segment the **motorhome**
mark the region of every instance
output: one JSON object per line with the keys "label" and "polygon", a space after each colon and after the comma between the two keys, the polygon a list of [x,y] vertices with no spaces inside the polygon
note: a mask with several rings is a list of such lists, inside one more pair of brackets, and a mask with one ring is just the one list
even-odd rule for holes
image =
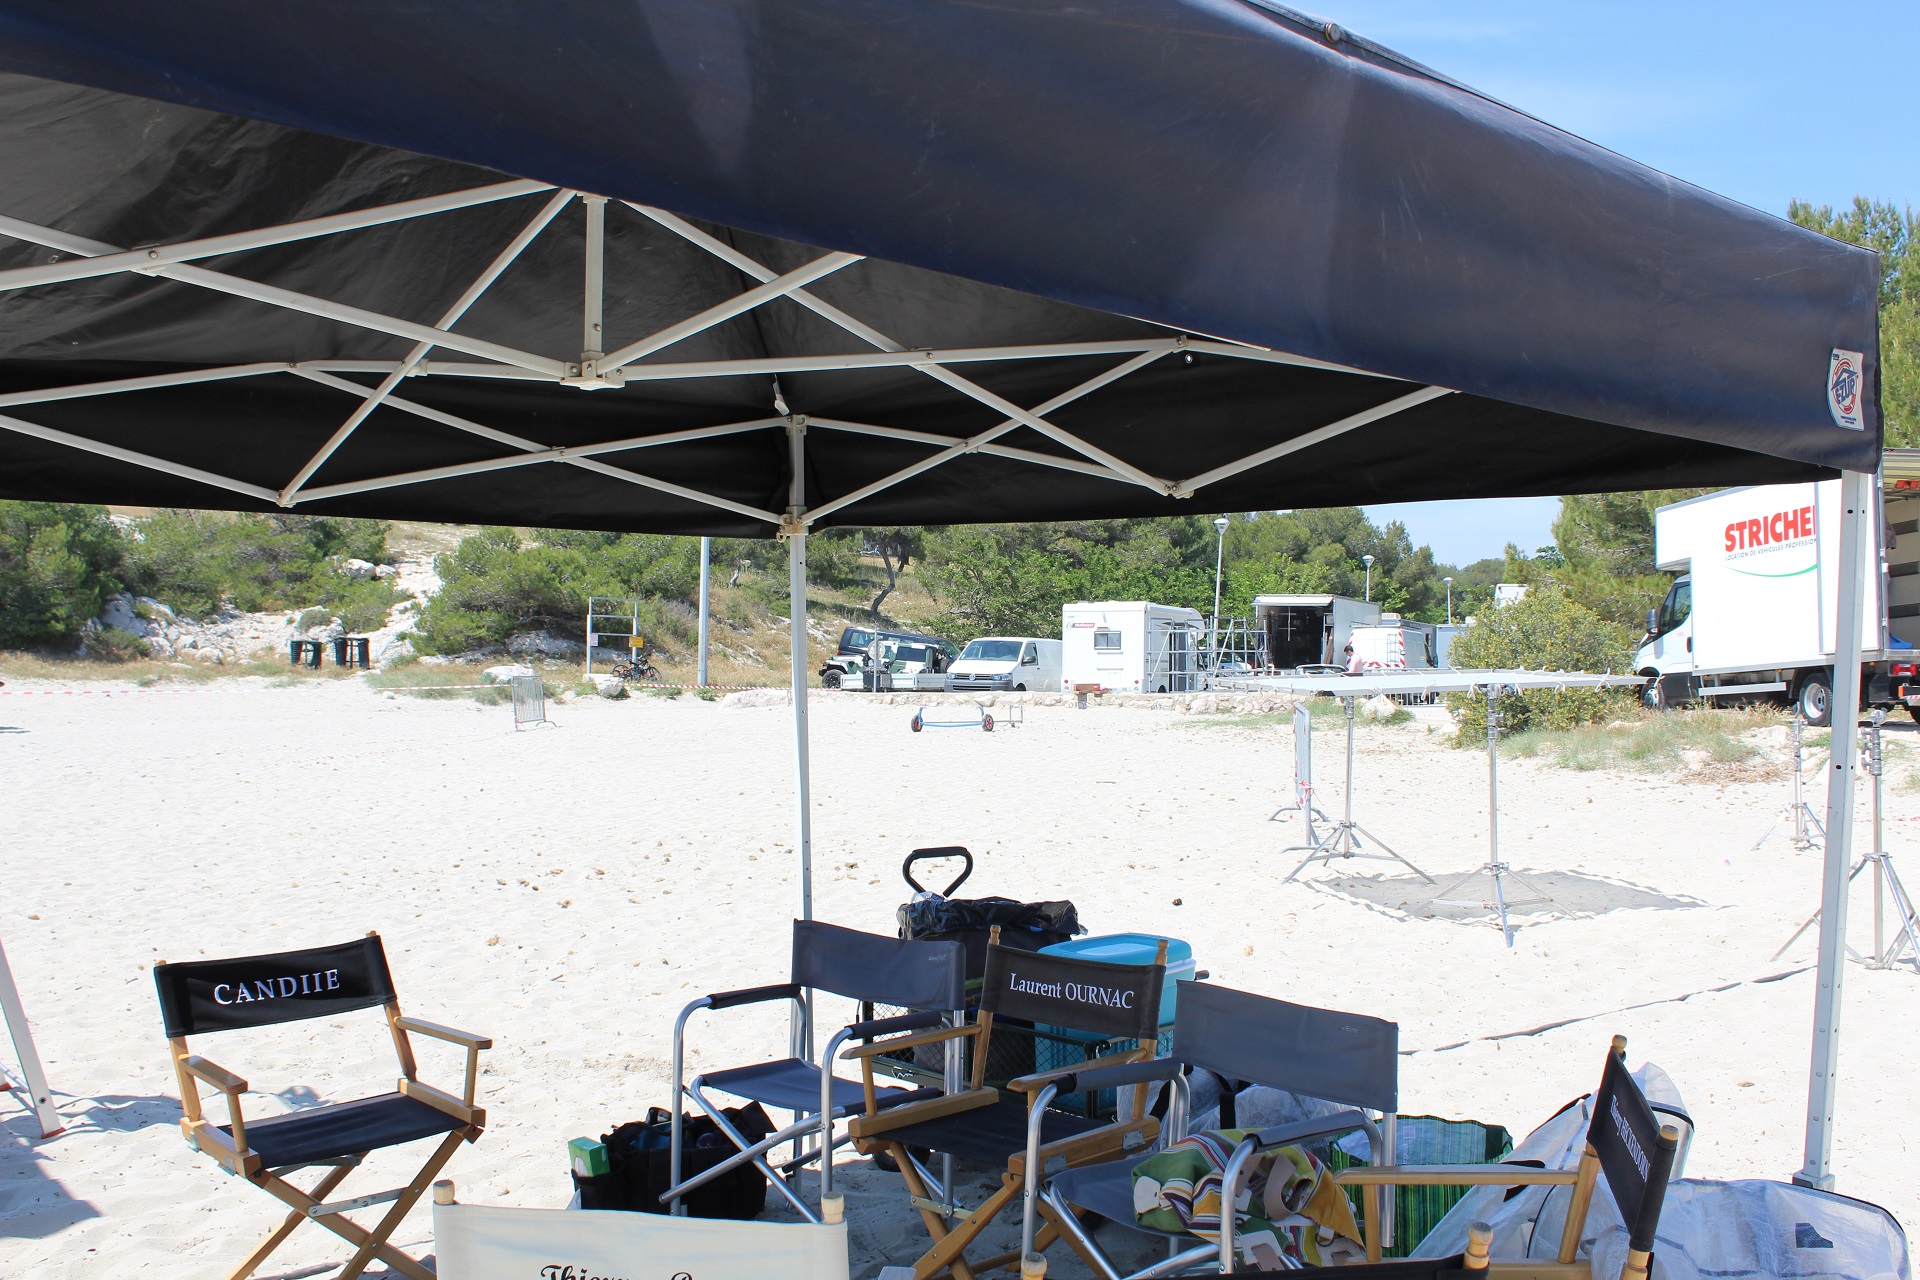
{"label": "motorhome", "polygon": [[1056,639],[1025,637],[984,637],[971,640],[947,671],[946,690],[957,692],[994,691],[1053,691],[1061,689],[1063,641]]}
{"label": "motorhome", "polygon": [[1355,626],[1375,625],[1381,621],[1381,609],[1377,603],[1330,595],[1261,595],[1253,598],[1255,631],[1264,648],[1264,661],[1256,665],[1283,671],[1314,665],[1345,666],[1344,651]]}
{"label": "motorhome", "polygon": [[1186,693],[1200,688],[1200,667],[1207,643],[1203,614],[1193,609],[1136,601],[1132,602],[1080,602],[1062,606],[1062,673],[1059,688],[1070,693],[1077,684],[1115,692]]}
{"label": "motorhome", "polygon": [[[1656,562],[1661,569],[1679,574],[1662,605],[1648,614],[1647,634],[1635,657],[1636,670],[1650,678],[1642,693],[1649,706],[1659,707],[1693,700],[1762,697],[1791,701],[1811,724],[1829,724],[1837,644],[1840,480],[1724,490],[1660,508],[1655,514]],[[1920,679],[1916,679],[1914,645],[1920,642],[1920,493],[1875,493],[1864,526],[1861,634],[1863,699],[1870,704],[1920,703]]]}

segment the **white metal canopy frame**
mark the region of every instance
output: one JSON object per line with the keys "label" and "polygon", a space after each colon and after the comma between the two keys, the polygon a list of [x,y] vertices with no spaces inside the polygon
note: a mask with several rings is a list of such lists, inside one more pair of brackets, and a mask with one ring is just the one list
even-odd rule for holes
{"label": "white metal canopy frame", "polygon": [[[806,541],[809,530],[871,497],[963,458],[980,455],[1188,500],[1229,479],[1454,393],[1446,387],[1400,382],[1403,392],[1192,475],[1157,474],[1059,425],[1050,415],[1161,361],[1204,356],[1363,377],[1391,387],[1395,379],[1280,351],[1164,329],[1142,337],[1140,323],[1113,318],[1130,336],[1102,340],[984,346],[910,347],[810,291],[810,285],[860,264],[860,254],[828,252],[780,272],[700,227],[665,210],[526,180],[511,180],[245,231],[153,245],[112,244],[10,216],[0,216],[0,235],[55,251],[52,260],[0,271],[0,295],[132,273],[412,343],[398,358],[251,361],[0,393],[0,430],[221,490],[248,505],[294,510],[325,501],[529,467],[564,466],[758,522],[790,542],[791,653],[797,782],[796,833],[803,917],[812,917],[806,676]],[[206,383],[292,377],[339,392],[341,423],[318,448],[273,484],[16,417],[33,406]],[[331,237],[521,198],[535,207],[518,231],[430,324],[197,264],[225,255]],[[557,446],[399,393],[404,382],[539,383],[618,395],[622,388],[746,376],[773,379],[769,412],[735,421]],[[758,283],[654,331],[610,342],[605,302],[609,217],[642,218]],[[575,200],[583,204],[586,229],[577,350],[535,352],[459,330],[461,320]],[[1804,1180],[1828,1186],[1847,867],[1850,859],[1854,742],[1851,721],[1835,735],[1814,1053]],[[993,425],[963,436],[793,412],[779,390],[781,374],[909,370],[998,416]],[[783,433],[789,480],[783,506],[761,506],[649,473],[645,451],[753,432]],[[777,303],[804,308],[846,335],[850,349],[841,354],[678,360],[659,358],[679,343]],[[381,409],[416,417],[499,447],[500,452],[372,475],[329,475],[329,465]],[[807,440],[811,432],[841,433],[926,449],[921,457],[839,495],[808,505]],[[1018,404],[961,371],[970,365],[1109,357],[1105,369],[1031,405]],[[1840,631],[1857,648],[1858,575],[1843,563]],[[1847,553],[1858,564],[1859,500],[1867,478],[1848,472]],[[1858,703],[1858,663],[1842,653],[1836,673],[1836,706]],[[1065,451],[1049,452],[1007,442],[1024,431]]]}

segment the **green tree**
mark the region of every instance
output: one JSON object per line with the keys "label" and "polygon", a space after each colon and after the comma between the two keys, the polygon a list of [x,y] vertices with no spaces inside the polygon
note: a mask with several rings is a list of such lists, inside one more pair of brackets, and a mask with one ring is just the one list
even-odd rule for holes
{"label": "green tree", "polygon": [[1660,507],[1710,491],[1695,488],[1564,496],[1553,529],[1560,566],[1546,566],[1546,576],[1563,588],[1573,600],[1607,619],[1636,630],[1642,625],[1647,609],[1660,603],[1672,580],[1655,565],[1654,512]]}
{"label": "green tree", "polygon": [[1881,394],[1885,441],[1889,446],[1912,447],[1920,444],[1920,223],[1910,206],[1897,209],[1892,203],[1856,196],[1851,207],[1837,212],[1830,206],[1815,206],[1797,199],[1790,202],[1787,217],[1800,225],[1837,239],[1877,250],[1881,254],[1880,325]]}
{"label": "green tree", "polygon": [[80,640],[86,623],[99,614],[106,596],[120,589],[124,542],[104,507],[18,501],[0,501],[0,648],[72,646]]}
{"label": "green tree", "polygon": [[[1622,673],[1630,670],[1634,633],[1577,603],[1551,581],[1534,586],[1520,602],[1480,613],[1478,623],[1455,638],[1450,652],[1453,666],[1472,669],[1526,669]],[[1531,728],[1560,728],[1609,719],[1621,713],[1632,702],[1632,694],[1618,690],[1539,690],[1503,697],[1500,705],[1508,733]],[[1450,694],[1449,703],[1457,722],[1456,745],[1469,746],[1485,741],[1485,699],[1468,694]]]}

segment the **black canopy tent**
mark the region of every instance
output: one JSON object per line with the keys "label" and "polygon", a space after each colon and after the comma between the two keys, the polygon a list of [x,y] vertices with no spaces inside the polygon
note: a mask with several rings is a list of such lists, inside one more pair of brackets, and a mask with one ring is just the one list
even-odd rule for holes
{"label": "black canopy tent", "polygon": [[[1332,27],[1255,0],[1118,0],[1102,6],[640,0],[632,5],[287,4],[273,12],[216,0],[151,7],[0,2],[0,310],[0,496],[792,538],[796,625],[803,622],[806,531],[836,525],[1057,519],[1816,478],[1873,471],[1879,450],[1875,258],[1635,165]],[[1824,937],[1807,1176],[1825,1177],[1838,943]],[[803,895],[809,878],[803,625],[793,651]],[[1845,872],[1849,822],[1830,812],[1829,899]],[[1823,932],[1844,935],[1844,907],[1828,900]],[[1851,771],[1851,735],[1841,733],[1833,759]]]}

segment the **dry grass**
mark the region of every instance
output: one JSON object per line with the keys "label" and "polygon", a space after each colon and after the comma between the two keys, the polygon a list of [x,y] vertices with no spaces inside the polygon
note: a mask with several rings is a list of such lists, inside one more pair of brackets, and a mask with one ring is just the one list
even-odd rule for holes
{"label": "dry grass", "polygon": [[1542,759],[1559,767],[1583,771],[1607,769],[1629,772],[1663,773],[1716,781],[1772,775],[1780,768],[1769,749],[1757,740],[1758,731],[1782,724],[1785,713],[1773,708],[1707,709],[1637,713],[1634,718],[1561,730],[1531,730],[1514,735],[1502,744],[1503,755]]}
{"label": "dry grass", "polygon": [[[484,685],[483,668],[454,665],[411,663],[370,673],[365,677],[369,687],[380,691],[434,699],[468,699],[486,705],[505,703],[512,694],[506,685],[473,686]],[[556,682],[550,678],[546,682],[551,691]]]}
{"label": "dry grass", "polygon": [[311,680],[348,678],[355,673],[328,665],[319,670],[290,667],[285,658],[265,650],[242,662],[215,665],[191,661],[140,658],[119,662],[23,652],[0,652],[0,680],[43,680],[69,682],[130,682],[143,687],[167,682],[200,683],[223,678],[268,677],[279,683],[297,683]]}

